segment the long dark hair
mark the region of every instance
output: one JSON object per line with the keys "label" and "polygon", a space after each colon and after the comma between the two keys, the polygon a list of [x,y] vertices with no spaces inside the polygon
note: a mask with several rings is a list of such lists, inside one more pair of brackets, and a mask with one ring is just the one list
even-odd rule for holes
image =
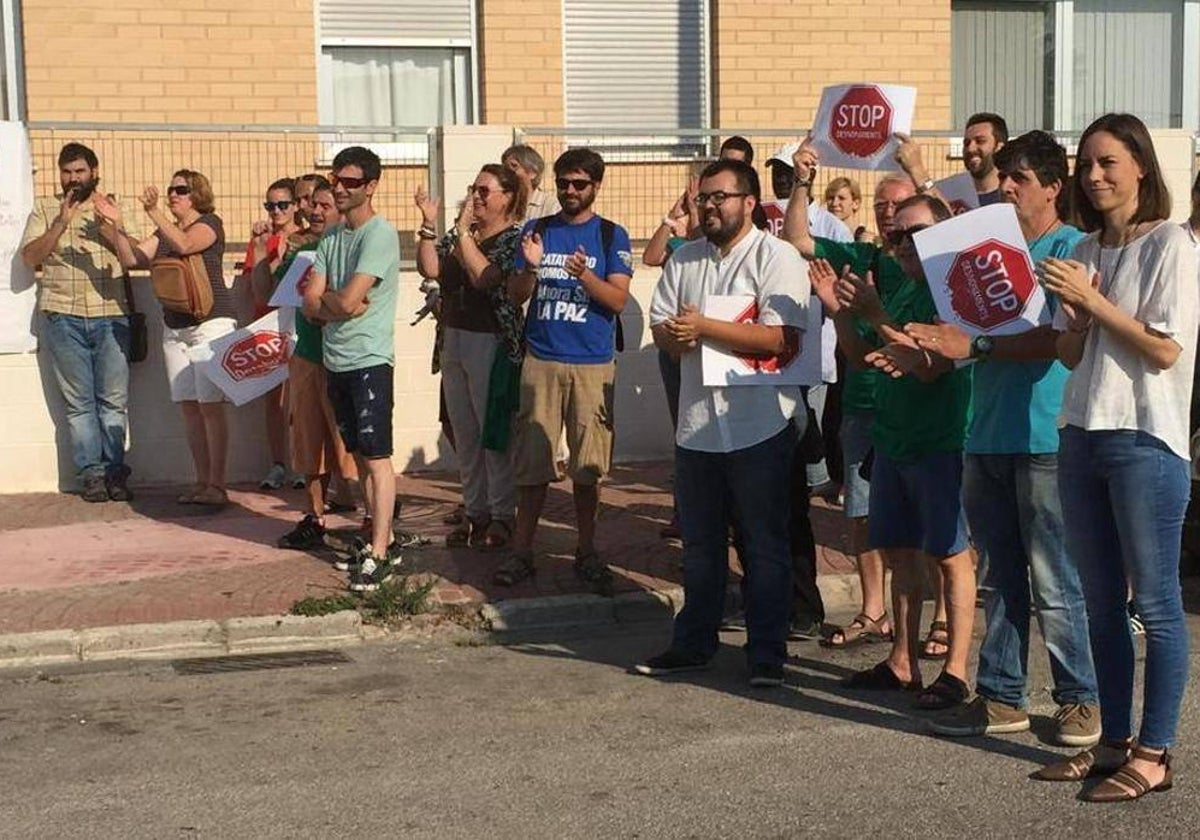
{"label": "long dark hair", "polygon": [[[1143,177],[1139,182],[1137,208],[1130,221],[1131,224],[1168,219],[1171,212],[1171,200],[1149,132],[1143,122],[1135,115],[1124,113],[1109,113],[1100,117],[1090,124],[1079,139],[1077,157],[1090,137],[1099,132],[1107,132],[1123,144],[1143,170]],[[1082,187],[1082,172],[1077,159],[1071,189],[1073,202],[1079,217],[1082,229],[1088,232],[1104,229],[1104,218],[1091,203]]]}

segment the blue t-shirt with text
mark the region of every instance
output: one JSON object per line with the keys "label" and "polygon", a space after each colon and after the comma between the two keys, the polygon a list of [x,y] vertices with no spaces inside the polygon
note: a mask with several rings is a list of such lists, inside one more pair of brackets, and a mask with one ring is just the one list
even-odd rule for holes
{"label": "blue t-shirt with text", "polygon": [[[612,361],[614,354],[615,314],[592,300],[578,280],[566,273],[565,261],[581,244],[587,254],[590,271],[605,280],[611,274],[633,275],[630,238],[621,225],[613,225],[613,237],[607,253],[603,252],[600,216],[594,216],[582,224],[570,224],[559,214],[548,219],[529,221],[523,233],[531,233],[540,220],[544,225],[542,233],[543,254],[534,291],[529,304],[525,332],[527,349],[538,359],[575,364],[598,364]],[[518,250],[515,267],[519,271],[527,265],[522,252]]]}
{"label": "blue t-shirt with text", "polygon": [[[971,425],[964,450],[972,454],[1040,454],[1057,453],[1059,446],[1057,420],[1069,371],[1057,360],[1025,362],[990,359],[974,364],[973,408]],[[1048,257],[1069,258],[1084,234],[1070,225],[1063,225],[1028,244],[1034,266]],[[1047,302],[1052,312],[1057,308],[1057,299],[1047,293]]]}

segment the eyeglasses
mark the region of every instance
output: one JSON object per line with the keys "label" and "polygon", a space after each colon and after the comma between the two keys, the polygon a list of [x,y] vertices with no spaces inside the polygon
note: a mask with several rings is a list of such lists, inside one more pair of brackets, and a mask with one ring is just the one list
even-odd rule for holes
{"label": "eyeglasses", "polygon": [[719,191],[711,193],[697,193],[695,200],[698,207],[711,202],[714,207],[720,207],[729,197],[744,197],[750,195],[750,193],[744,192],[730,192]]}
{"label": "eyeglasses", "polygon": [[357,189],[369,183],[371,179],[368,178],[340,177],[332,173],[329,179],[332,186],[336,186],[340,185],[344,187],[348,190]]}
{"label": "eyeglasses", "polygon": [[186,185],[172,185],[168,187],[166,191],[168,195],[172,195],[185,196],[190,194],[191,188]]}
{"label": "eyeglasses", "polygon": [[[468,193],[478,195],[481,200],[486,202],[492,192],[492,188],[485,185],[478,186],[473,184],[468,184]],[[504,194],[510,192],[509,190],[501,189],[497,192]]]}
{"label": "eyeglasses", "polygon": [[906,242],[910,242],[915,234],[920,232],[930,227],[930,225],[918,224],[903,230],[894,229],[887,234],[885,238],[889,245],[894,249],[898,248]]}
{"label": "eyeglasses", "polygon": [[273,202],[269,201],[265,201],[263,204],[264,209],[268,212],[287,210],[294,202],[287,200]]}
{"label": "eyeglasses", "polygon": [[595,183],[593,180],[585,179],[555,178],[555,183],[558,191],[566,192],[570,186],[577,192],[582,192]]}

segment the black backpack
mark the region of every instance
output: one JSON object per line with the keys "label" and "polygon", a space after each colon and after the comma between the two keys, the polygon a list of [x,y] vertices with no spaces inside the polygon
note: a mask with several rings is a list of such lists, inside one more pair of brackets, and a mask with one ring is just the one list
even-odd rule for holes
{"label": "black backpack", "polygon": [[[615,223],[603,217],[598,217],[600,221],[602,249],[606,258],[611,247],[615,234]],[[615,321],[615,333],[614,344],[616,352],[624,352],[624,337],[620,313],[614,313]],[[536,220],[533,232],[542,237],[549,222],[554,216],[545,216]]]}

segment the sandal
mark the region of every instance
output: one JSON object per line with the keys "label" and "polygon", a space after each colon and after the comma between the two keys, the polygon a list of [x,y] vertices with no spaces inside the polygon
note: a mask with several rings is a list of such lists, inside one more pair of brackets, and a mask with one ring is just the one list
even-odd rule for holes
{"label": "sandal", "polygon": [[599,594],[612,596],[613,576],[611,569],[600,558],[595,550],[580,552],[577,548],[573,566],[576,574],[581,580],[595,588]]}
{"label": "sandal", "polygon": [[223,507],[229,503],[229,499],[226,492],[223,488],[214,486],[208,486],[192,496],[191,503],[193,504],[215,508]]}
{"label": "sandal", "polygon": [[446,538],[446,547],[476,547],[482,538],[484,530],[490,523],[490,519],[475,520],[465,515],[460,524],[449,533]]}
{"label": "sandal", "polygon": [[1081,795],[1081,800],[1089,802],[1111,802],[1132,801],[1152,792],[1169,791],[1173,785],[1173,774],[1170,764],[1170,756],[1166,750],[1160,753],[1137,746],[1131,749],[1129,757],[1152,762],[1165,768],[1163,779],[1157,784],[1152,784],[1139,772],[1125,765],[1094,787]]}
{"label": "sandal", "polygon": [[842,686],[850,689],[872,691],[920,691],[922,687],[921,680],[904,681],[898,677],[885,659],[871,668],[853,673],[842,681]]}
{"label": "sandal", "polygon": [[970,698],[970,689],[964,681],[946,672],[942,671],[933,683],[918,695],[915,702],[917,708],[928,710],[944,710],[964,703]]}
{"label": "sandal", "polygon": [[531,550],[524,552],[515,552],[499,566],[493,575],[493,581],[496,585],[508,587],[535,575],[536,571]]}
{"label": "sandal", "polygon": [[[950,638],[947,621],[932,621],[918,657],[923,660],[932,660],[939,661],[948,658]],[[943,650],[935,650],[933,646],[940,646]]]}
{"label": "sandal", "polygon": [[179,504],[194,504],[196,497],[206,489],[206,485],[200,484],[195,484],[177,496],[176,501]]}
{"label": "sandal", "polygon": [[486,527],[483,533],[480,547],[484,550],[497,550],[507,547],[512,535],[512,526],[508,521],[501,519],[492,519]]}
{"label": "sandal", "polygon": [[1096,776],[1106,776],[1116,772],[1128,760],[1132,746],[1132,739],[1124,741],[1106,743],[1102,745],[1121,752],[1121,764],[1107,765],[1099,763],[1096,751],[1099,745],[1083,751],[1070,758],[1047,765],[1032,773],[1029,778],[1035,780],[1055,782],[1078,782]]}
{"label": "sandal", "polygon": [[465,511],[463,506],[459,505],[450,513],[444,516],[442,520],[444,524],[451,525],[457,525],[462,524],[465,518]]}
{"label": "sandal", "polygon": [[834,628],[830,634],[819,642],[822,647],[845,649],[878,642],[892,642],[893,634],[890,628],[885,631],[881,625],[887,618],[886,612],[877,618],[872,618],[864,613],[859,613],[848,626]]}

